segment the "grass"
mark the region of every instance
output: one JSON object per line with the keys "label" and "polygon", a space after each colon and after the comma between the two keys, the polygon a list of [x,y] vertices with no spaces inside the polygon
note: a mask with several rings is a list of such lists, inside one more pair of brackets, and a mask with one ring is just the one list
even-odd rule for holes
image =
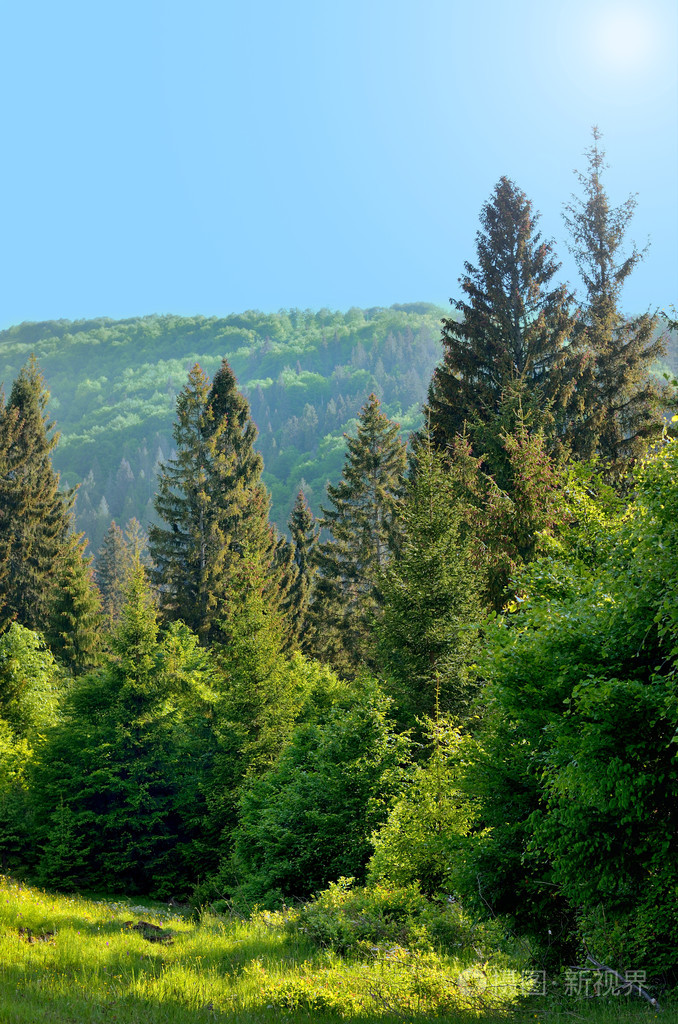
{"label": "grass", "polygon": [[[521,995],[521,964],[480,964],[426,952],[411,952],[397,946],[373,949],[369,958],[348,961],[327,950],[318,949],[280,914],[258,914],[248,921],[206,915],[197,923],[157,906],[52,895],[0,876],[0,1024],[134,1024],[199,1024],[216,1021],[245,1023],[283,1021],[291,1023],[312,1021],[396,1024],[445,1021],[451,1024],[510,1021],[522,1024],[615,1024],[657,1020],[678,1022],[678,1004],[667,1005],[660,1016],[645,1003],[618,998],[587,1000]],[[172,932],[172,944],[152,942],[128,925],[144,920]]]}

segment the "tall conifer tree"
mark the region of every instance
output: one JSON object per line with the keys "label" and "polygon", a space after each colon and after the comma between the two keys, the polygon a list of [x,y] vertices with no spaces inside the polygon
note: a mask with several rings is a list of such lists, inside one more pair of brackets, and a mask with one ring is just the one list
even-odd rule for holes
{"label": "tall conifer tree", "polygon": [[606,155],[600,146],[601,132],[593,127],[593,144],[588,151],[588,171],[577,175],[583,191],[582,198],[574,196],[565,208],[564,217],[571,239],[570,247],[586,289],[587,299],[578,329],[578,339],[588,355],[586,371],[577,386],[577,408],[569,429],[574,449],[583,458],[598,453],[612,465],[618,464],[634,452],[640,440],[662,431],[661,387],[648,376],[651,365],[664,351],[664,340],[656,337],[657,317],[646,313],[633,319],[626,318],[620,308],[621,289],[632,271],[643,258],[643,252],[634,246],[624,252],[625,233],[637,205],[633,195],[618,207],[611,206],[602,182]]}
{"label": "tall conifer tree", "polygon": [[238,389],[236,378],[225,357],[213,380],[208,400],[212,429],[219,435],[218,448],[220,465],[225,471],[222,494],[228,497],[226,523],[232,561],[246,553],[250,565],[256,563],[265,582],[264,591],[266,599],[277,612],[284,603],[292,579],[288,558],[269,520],[270,508],[270,497],[261,477],[263,469],[263,457],[255,448],[258,432],[251,416],[249,403]]}
{"label": "tall conifer tree", "polygon": [[10,560],[12,548],[12,508],[14,501],[14,475],[16,471],[16,459],[13,455],[17,426],[17,409],[6,410],[4,392],[0,391],[0,626],[5,619],[5,609],[8,597],[8,583],[10,571]]}
{"label": "tall conifer tree", "polygon": [[148,538],[137,518],[131,518],[124,533],[114,520],[110,524],[97,555],[95,570],[97,585],[101,596],[103,612],[111,625],[118,622],[123,605],[131,570],[138,560],[144,563],[144,554],[147,550]]}
{"label": "tall conifer tree", "polygon": [[[260,561],[264,572],[274,575],[275,536],[268,522],[269,498],[261,479],[262,457],[253,449],[257,431],[250,417],[248,403],[238,390],[229,364],[224,360],[211,385],[200,366],[194,366],[177,403],[177,422],[174,429],[176,456],[161,467],[155,506],[162,522],[149,530],[149,544],[154,565],[153,577],[159,588],[162,609],[167,617],[182,619],[206,641],[218,635],[232,565],[240,558]],[[277,600],[276,587],[272,581],[270,599]]]}
{"label": "tall conifer tree", "polygon": [[474,658],[484,582],[471,549],[476,542],[465,528],[461,503],[457,500],[456,487],[443,454],[435,449],[428,430],[416,447],[406,495],[400,514],[402,537],[400,555],[386,566],[378,580],[385,612],[376,627],[378,664],[396,701],[396,712],[404,728],[417,728],[418,719],[435,716],[438,711],[459,715],[467,711],[475,689],[468,670]]}
{"label": "tall conifer tree", "polygon": [[407,450],[399,437],[399,425],[389,420],[381,410],[378,398],[372,393],[359,415],[356,437],[347,437],[347,449],[341,481],[336,485],[328,485],[327,491],[330,507],[324,508],[320,526],[329,532],[331,538],[319,545],[316,593],[312,612],[314,653],[331,662],[338,671],[351,672],[367,657],[369,624],[378,607],[376,581],[397,546],[397,506],[403,492]]}
{"label": "tall conifer tree", "polygon": [[99,659],[101,643],[101,598],[93,579],[92,558],[85,555],[86,541],[82,534],[70,536],[69,547],[61,561],[54,601],[49,619],[43,628],[49,645],[54,655],[76,675],[94,667]]}
{"label": "tall conifer tree", "polygon": [[158,587],[161,607],[166,616],[183,620],[197,632],[204,624],[207,616],[208,580],[211,570],[220,565],[223,548],[223,540],[211,506],[210,493],[215,490],[213,461],[209,440],[207,397],[209,393],[209,380],[197,363],[189,372],[188,381],[177,399],[177,421],[173,430],[177,454],[160,467],[155,507],[162,524],[151,526],[149,533],[151,556],[154,564],[153,577]]}
{"label": "tall conifer tree", "polygon": [[315,519],[302,490],[298,494],[288,523],[290,531],[296,575],[290,589],[288,598],[289,616],[294,637],[302,650],[307,651],[309,644],[309,609],[313,596],[314,583],[317,570],[317,562],[316,558],[319,532]]}
{"label": "tall conifer tree", "polygon": [[443,319],[444,360],[435,371],[429,390],[430,422],[436,444],[441,448],[467,429],[472,437],[476,422],[489,423],[497,416],[506,387],[518,387],[532,395],[532,404],[539,410],[541,425],[554,434],[562,431],[582,358],[571,344],[575,320],[567,287],[553,283],[560,265],[555,260],[553,244],[543,240],[535,228],[538,220],[526,195],[512,182],[503,176],[481,212],[481,229],[476,236],[478,266],[467,262],[460,283],[466,298],[451,303],[462,317]]}
{"label": "tall conifer tree", "polygon": [[97,556],[96,565],[96,578],[102,600],[102,609],[110,623],[117,622],[120,616],[124,601],[124,590],[127,567],[126,548],[123,532],[113,519],[105,535]]}
{"label": "tall conifer tree", "polygon": [[30,629],[44,629],[54,598],[54,582],[62,561],[69,549],[70,510],[75,496],[59,491],[59,477],[52,467],[51,454],[59,438],[46,411],[49,394],[35,359],[31,358],[14,382],[6,408],[2,412],[3,425],[0,432],[9,442],[1,456],[4,460],[3,496],[3,512],[1,516],[0,554],[7,563],[4,585],[4,616],[15,619]]}

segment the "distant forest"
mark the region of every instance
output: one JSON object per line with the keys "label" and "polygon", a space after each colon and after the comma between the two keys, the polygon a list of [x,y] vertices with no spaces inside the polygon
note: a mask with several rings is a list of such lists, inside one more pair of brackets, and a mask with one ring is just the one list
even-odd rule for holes
{"label": "distant forest", "polygon": [[288,310],[273,314],[250,311],[222,318],[165,316],[156,315],[119,321],[108,319],[23,323],[0,333],[0,380],[7,391],[31,353],[36,356],[50,391],[49,412],[62,436],[52,458],[64,486],[79,486],[75,507],[78,527],[86,533],[95,554],[112,519],[123,525],[134,516],[147,528],[152,521],[158,466],[172,455],[172,427],[177,397],[195,361],[211,376],[226,356],[250,405],[265,466],[263,478],[272,496],[272,519],[284,531],[298,490],[302,487],[313,511],[317,514],[328,482],[339,478],[345,447],[343,433],[354,429],[358,412],[372,391],[380,398],[384,412],[400,424],[403,437],[421,425],[421,408],[432,373],[442,355],[440,320],[446,311],[426,302],[345,312]]}

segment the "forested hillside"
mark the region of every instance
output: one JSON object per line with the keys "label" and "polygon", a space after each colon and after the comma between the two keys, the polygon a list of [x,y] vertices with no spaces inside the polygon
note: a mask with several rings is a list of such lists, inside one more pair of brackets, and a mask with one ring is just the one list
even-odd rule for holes
{"label": "forested hillside", "polygon": [[284,530],[300,485],[316,514],[327,483],[339,475],[344,448],[343,432],[350,428],[370,392],[379,395],[386,413],[400,423],[404,434],[419,426],[422,405],[433,369],[441,357],[440,319],[444,311],[426,302],[382,309],[351,309],[347,313],[291,310],[268,315],[253,310],[224,318],[156,316],[125,320],[54,321],[22,324],[0,333],[0,378],[7,390],[30,355],[35,354],[51,393],[49,409],[62,435],[53,460],[66,485],[81,484],[76,501],[77,524],[89,536],[91,552],[97,550],[112,518],[122,523],[134,516],[147,526],[152,519],[157,466],[172,454],[171,430],[177,395],[195,361],[211,376],[226,356],[248,400],[259,431],[258,446],[265,463],[264,479],[273,498],[272,518]]}
{"label": "forested hillside", "polygon": [[[3,872],[50,889],[176,898],[213,914],[283,908],[280,924],[332,964],[384,963],[393,985],[380,1005],[399,1020],[447,1013],[450,972],[466,961],[485,974],[491,955],[529,964],[545,980],[590,962],[619,983],[656,1008],[656,993],[678,985],[677,734],[678,628],[678,380],[661,374],[668,352],[659,314],[625,315],[619,291],[640,253],[620,261],[619,247],[633,207],[611,209],[599,179],[602,155],[595,130],[584,195],[569,206],[573,248],[587,294],[580,304],[560,280],[553,242],[542,241],[530,199],[504,176],[482,208],[474,263],[465,262],[461,293],[438,338],[435,306],[327,313],[246,314],[222,320],[155,318],[118,323],[25,326],[6,333],[7,349],[22,365],[0,405],[0,863]],[[95,566],[73,524],[74,492],[62,489],[53,458],[71,484],[81,475],[81,522],[106,531]],[[283,535],[271,525],[263,452],[267,459]],[[298,1007],[271,981],[266,1006]],[[417,993],[402,988],[404,961],[417,973]],[[286,510],[300,483],[323,511],[316,520],[302,490]],[[140,511],[148,527],[111,525]],[[15,936],[31,939],[14,901]],[[65,438],[57,444],[54,404]]]}

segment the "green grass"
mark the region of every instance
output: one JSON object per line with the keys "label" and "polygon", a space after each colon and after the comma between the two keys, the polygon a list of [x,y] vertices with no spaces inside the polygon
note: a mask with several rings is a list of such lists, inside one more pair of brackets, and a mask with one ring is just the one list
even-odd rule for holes
{"label": "green grass", "polygon": [[[646,1003],[615,998],[584,1001],[520,996],[520,963],[508,968],[505,961],[474,966],[481,988],[491,979],[483,994],[460,990],[459,973],[472,967],[471,961],[430,953],[413,953],[398,947],[374,949],[368,959],[349,961],[315,947],[280,914],[257,914],[250,922],[205,915],[198,924],[151,905],[52,895],[0,876],[0,1023],[5,1024],[87,1024],[94,1021],[110,1024],[200,1024],[206,1022],[322,1021],[331,1024],[339,1021],[423,1024],[436,1021],[464,1024],[510,1020],[527,1024],[574,1024],[581,1020],[596,1024],[678,1019],[678,1004],[666,1006],[660,1018]],[[127,925],[145,919],[174,933],[172,945],[151,943]],[[28,942],[26,928],[36,939]]]}

